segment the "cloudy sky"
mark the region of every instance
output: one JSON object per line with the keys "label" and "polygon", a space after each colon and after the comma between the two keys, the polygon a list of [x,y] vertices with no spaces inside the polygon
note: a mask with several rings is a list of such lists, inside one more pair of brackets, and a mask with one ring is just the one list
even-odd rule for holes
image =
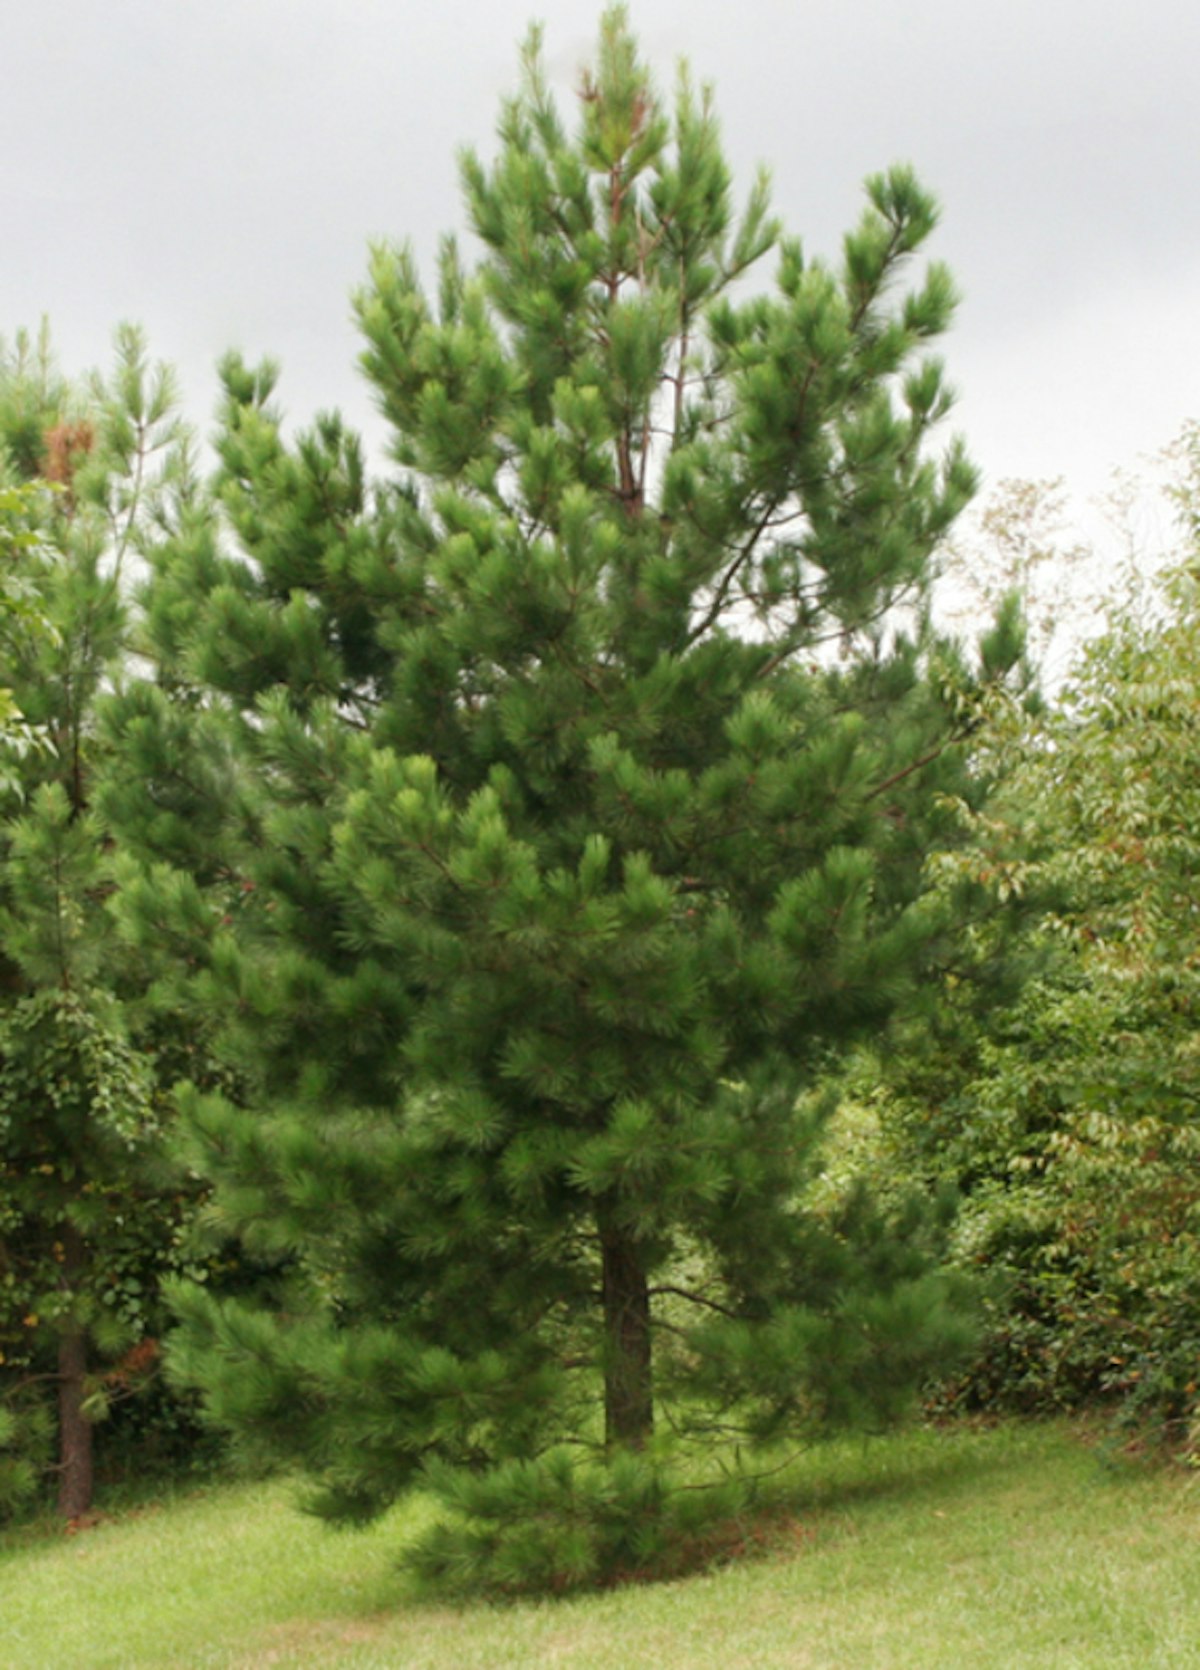
{"label": "cloudy sky", "polygon": [[[542,16],[553,79],[568,102],[593,38],[599,7],[576,0],[363,0],[1,0],[0,334],[48,315],[69,370],[103,361],[112,324],[128,317],[146,326],[155,352],[179,365],[191,417],[206,424],[214,402],[213,360],[230,345],[283,360],[282,399],[297,419],[336,404],[370,429],[371,404],[357,374],[347,295],[363,274],[369,237],[408,237],[427,264],[440,231],[461,226],[454,155],[463,142],[489,147],[499,98],[514,82],[517,44],[532,16]],[[633,0],[630,10],[645,53],[668,88],[680,54],[715,85],[728,150],[743,181],[760,161],[772,168],[777,209],[811,252],[831,253],[859,211],[861,178],[894,160],[910,160],[944,205],[935,251],[953,267],[966,297],[945,356],[962,397],[957,421],[988,478],[1064,475],[1081,494],[1098,489],[1108,469],[1165,444],[1200,405],[1200,7],[1177,0],[765,0]]]}

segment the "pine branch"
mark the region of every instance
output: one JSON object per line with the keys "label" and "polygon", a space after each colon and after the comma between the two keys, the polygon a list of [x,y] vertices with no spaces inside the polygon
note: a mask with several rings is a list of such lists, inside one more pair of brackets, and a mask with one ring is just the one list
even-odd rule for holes
{"label": "pine branch", "polygon": [[740,1313],[706,1296],[674,1284],[660,1284],[649,1287],[649,1292],[651,1297],[668,1295],[678,1297],[696,1305],[712,1310],[732,1320],[743,1320]]}

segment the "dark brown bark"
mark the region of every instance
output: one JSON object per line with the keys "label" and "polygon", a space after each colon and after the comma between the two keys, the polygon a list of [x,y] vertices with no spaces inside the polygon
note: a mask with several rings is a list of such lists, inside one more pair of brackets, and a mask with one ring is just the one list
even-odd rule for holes
{"label": "dark brown bark", "polygon": [[[83,1409],[87,1368],[87,1343],[83,1327],[75,1322],[64,1323],[58,1354],[59,1472],[58,1508],[64,1519],[75,1519],[88,1512],[91,1506],[93,1489],[93,1425]],[[85,1251],[77,1230],[69,1225],[64,1234],[63,1280],[66,1287],[71,1286],[83,1263]]]}
{"label": "dark brown bark", "polygon": [[650,1302],[647,1278],[637,1240],[602,1213],[599,1224],[602,1258],[602,1279],[605,1322],[605,1438],[608,1448],[621,1445],[642,1449],[653,1433],[653,1400]]}

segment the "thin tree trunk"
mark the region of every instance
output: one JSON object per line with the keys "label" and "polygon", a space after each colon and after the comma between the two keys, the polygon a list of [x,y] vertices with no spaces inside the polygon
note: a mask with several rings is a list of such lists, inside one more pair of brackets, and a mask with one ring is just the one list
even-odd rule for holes
{"label": "thin tree trunk", "polygon": [[621,1445],[641,1449],[653,1433],[652,1355],[648,1282],[637,1241],[604,1213],[599,1220],[605,1324],[605,1437],[608,1448]]}
{"label": "thin tree trunk", "polygon": [[[61,1337],[58,1352],[59,1472],[58,1509],[65,1519],[75,1519],[88,1512],[91,1506],[93,1489],[93,1427],[83,1408],[87,1367],[87,1346],[84,1328],[76,1322],[68,1322]],[[64,1286],[71,1286],[83,1263],[84,1251],[81,1237],[72,1225],[64,1231],[65,1257],[63,1267]]]}

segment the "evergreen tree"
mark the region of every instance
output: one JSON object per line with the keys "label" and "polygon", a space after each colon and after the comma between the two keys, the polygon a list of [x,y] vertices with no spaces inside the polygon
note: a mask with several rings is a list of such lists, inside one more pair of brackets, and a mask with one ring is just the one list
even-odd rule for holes
{"label": "evergreen tree", "polygon": [[[219,1221],[293,1266],[287,1289],[268,1310],[183,1292],[178,1372],[205,1385],[214,1419],[304,1462],[331,1517],[366,1517],[419,1480],[436,1484],[470,1532],[430,1544],[431,1563],[516,1580],[581,1577],[652,1556],[677,1508],[657,1459],[669,1436],[750,1439],[890,1420],[965,1330],[915,1207],[888,1220],[857,1195],[828,1223],[802,1209],[821,1123],[798,1100],[843,1045],[883,1026],[945,946],[946,921],[921,896],[925,853],[954,834],[939,797],[983,794],[964,759],[971,678],[951,649],[930,643],[923,606],[935,551],[975,482],[958,444],[930,459],[924,444],[951,401],[930,344],[950,322],[954,286],[936,262],[903,294],[898,280],[935,225],[935,205],[905,167],[869,180],[867,211],[832,268],[780,237],[761,178],[738,219],[710,99],[682,77],[670,116],[659,103],[618,9],[607,14],[572,136],[547,91],[534,37],[492,161],[463,160],[466,207],[483,255],[472,270],[447,242],[432,303],[405,249],[377,248],[357,307],[399,474],[371,494],[358,443],[333,416],[285,446],[271,368],[226,360],[215,502],[187,505],[158,551],[146,608],[160,679],[128,692],[113,717],[124,762],[105,806],[141,866],[121,892],[125,931],[146,950],[178,947],[193,1013],[221,1018],[224,1050],[256,1090],[252,1110],[212,1095],[186,1098],[196,1161],[216,1182]],[[775,288],[750,295],[744,275],[776,248]],[[984,651],[998,677],[1016,648],[1003,631]]]}
{"label": "evergreen tree", "polygon": [[[54,641],[56,635],[29,577],[21,572],[28,552],[36,545],[37,493],[28,483],[0,486],[0,667],[7,668],[20,653],[20,646],[30,638]],[[0,796],[22,796],[22,764],[32,756],[49,751],[52,745],[45,730],[29,725],[11,688],[0,686]]]}
{"label": "evergreen tree", "polygon": [[[157,1232],[144,1221],[163,1102],[155,1103],[150,1066],[128,1036],[113,925],[104,901],[111,888],[110,857],[92,805],[97,758],[96,709],[106,684],[121,671],[127,626],[122,570],[152,515],[152,496],[178,439],[170,377],[149,367],[137,332],[119,331],[114,374],[75,389],[56,370],[45,331],[35,346],[21,334],[11,351],[0,345],[0,493],[6,582],[19,607],[5,619],[3,681],[22,724],[0,780],[0,1398],[0,1431],[24,1423],[45,1379],[57,1384],[59,1507],[70,1518],[87,1510],[92,1496],[92,1420],[104,1399],[92,1371],[123,1353],[141,1331],[147,1244]],[[30,1489],[37,1476],[17,1447],[7,1497]]]}

